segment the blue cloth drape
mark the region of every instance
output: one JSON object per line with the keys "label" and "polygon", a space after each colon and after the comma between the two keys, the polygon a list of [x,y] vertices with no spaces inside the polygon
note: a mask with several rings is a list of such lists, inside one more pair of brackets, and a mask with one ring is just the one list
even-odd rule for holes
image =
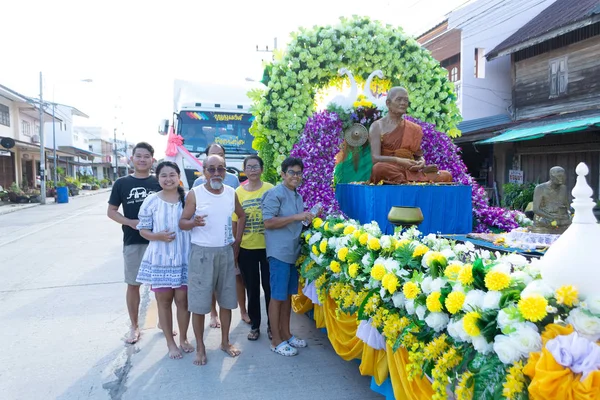
{"label": "blue cloth drape", "polygon": [[394,230],[394,226],[387,221],[387,216],[392,206],[417,206],[421,208],[424,218],[418,229],[424,234],[434,233],[451,234],[462,234],[471,233],[473,224],[471,192],[471,187],[464,185],[381,185],[340,184],[336,185],[336,197],[343,212],[349,217],[357,220],[363,224],[376,221],[384,233],[391,234]]}

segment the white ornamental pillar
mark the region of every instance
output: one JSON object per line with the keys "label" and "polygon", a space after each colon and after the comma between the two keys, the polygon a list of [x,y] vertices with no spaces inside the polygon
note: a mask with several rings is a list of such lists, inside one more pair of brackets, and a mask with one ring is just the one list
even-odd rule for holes
{"label": "white ornamental pillar", "polygon": [[589,172],[587,165],[580,162],[576,169],[577,177],[576,184],[572,191],[574,199],[572,205],[575,211],[571,226],[563,233],[557,241],[553,243],[541,260],[541,272],[543,280],[555,290],[564,285],[573,285],[584,300],[594,295],[598,295],[600,286],[600,258],[598,254],[598,246],[600,242],[600,227],[592,211],[595,205],[591,197],[593,192],[585,177]]}

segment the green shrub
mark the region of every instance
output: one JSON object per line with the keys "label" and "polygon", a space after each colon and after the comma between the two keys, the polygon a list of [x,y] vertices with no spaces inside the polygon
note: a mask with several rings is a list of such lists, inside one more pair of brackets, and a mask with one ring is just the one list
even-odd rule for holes
{"label": "green shrub", "polygon": [[503,185],[503,206],[515,210],[523,211],[529,203],[533,201],[533,196],[535,188],[538,184],[534,183],[526,183],[522,184],[508,183]]}

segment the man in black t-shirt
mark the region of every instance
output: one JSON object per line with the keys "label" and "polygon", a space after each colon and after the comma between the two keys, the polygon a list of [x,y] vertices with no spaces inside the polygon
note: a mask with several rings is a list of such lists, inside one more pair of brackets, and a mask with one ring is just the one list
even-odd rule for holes
{"label": "man in black t-shirt", "polygon": [[[108,203],[107,217],[122,225],[123,237],[124,274],[127,285],[126,299],[131,325],[131,332],[126,341],[131,344],[138,341],[140,335],[138,319],[140,300],[140,283],[136,281],[137,276],[142,259],[149,242],[141,236],[137,228],[139,210],[145,198],[150,194],[162,190],[156,177],[149,174],[154,161],[153,159],[154,149],[149,143],[141,142],[134,147],[131,159],[134,167],[134,174],[117,179],[114,184]],[[119,213],[119,207],[122,207],[123,213]]]}

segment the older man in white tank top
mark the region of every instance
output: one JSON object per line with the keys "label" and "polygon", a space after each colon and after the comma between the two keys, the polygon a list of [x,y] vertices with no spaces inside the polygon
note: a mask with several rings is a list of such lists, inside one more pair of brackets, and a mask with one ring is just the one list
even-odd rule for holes
{"label": "older man in white tank top", "polygon": [[[212,154],[204,162],[205,184],[195,187],[189,192],[179,225],[182,230],[191,230],[191,247],[188,271],[188,309],[193,313],[192,322],[197,343],[197,354],[193,364],[202,365],[207,363],[205,346],[203,340],[205,317],[211,310],[211,300],[214,292],[220,307],[222,335],[221,349],[234,358],[241,352],[228,342],[231,322],[231,310],[237,308],[237,300],[234,258],[238,253],[245,225],[246,217],[233,188],[223,184],[226,170],[224,158]],[[237,230],[234,235],[232,228],[232,216],[234,212],[238,217]]]}

